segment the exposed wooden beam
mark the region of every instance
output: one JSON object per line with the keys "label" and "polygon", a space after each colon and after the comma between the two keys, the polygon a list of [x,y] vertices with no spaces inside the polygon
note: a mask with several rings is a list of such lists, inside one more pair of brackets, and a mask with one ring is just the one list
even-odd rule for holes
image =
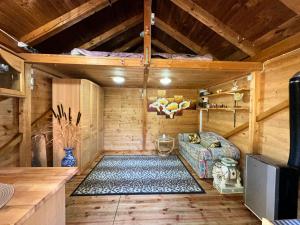
{"label": "exposed wooden beam", "polygon": [[164,59],[152,59],[151,63],[150,68],[158,68],[181,69],[196,69],[204,71],[211,71],[234,72],[249,73],[255,71],[259,71],[263,70],[263,64],[259,62],[242,62],[220,61],[202,61],[192,60],[184,59],[186,60]]}
{"label": "exposed wooden beam", "polygon": [[256,71],[251,74],[252,78],[250,84],[250,101],[249,106],[250,104],[249,111],[249,133],[248,138],[249,136],[248,148],[248,152],[256,154],[259,153],[258,139],[259,133],[258,135],[259,128],[257,120],[257,117],[259,108],[260,100],[259,102],[260,97],[261,77],[262,73]]}
{"label": "exposed wooden beam", "polygon": [[166,52],[167,53],[172,54],[174,54],[177,53],[170,48],[158,40],[157,39],[153,39],[152,42],[153,45]]}
{"label": "exposed wooden beam", "polygon": [[248,59],[246,60],[249,61],[260,61],[262,62],[275,57],[283,54],[296,49],[300,47],[300,32],[298,32],[298,33],[283,40],[265,49],[260,52],[255,56]]}
{"label": "exposed wooden beam", "polygon": [[[20,40],[31,45],[35,45],[62,31],[63,30],[75,24],[91,15],[100,10],[110,5],[109,0],[89,0],[89,1],[66,13],[59,17],[52,20],[38,28],[34,30],[20,38]],[[115,2],[118,0],[111,0],[111,2]]]}
{"label": "exposed wooden beam", "polygon": [[265,119],[282,110],[289,107],[289,100],[286,100],[282,102],[269,109],[264,112],[259,114],[256,119],[257,121],[258,122],[259,122]]}
{"label": "exposed wooden beam", "polygon": [[[284,101],[272,107],[264,112],[260,113],[256,116],[256,122],[260,122],[277,113],[283,110],[284,109],[289,107],[289,101],[287,100]],[[228,138],[248,128],[249,126],[249,122],[245,122],[245,123],[239,126],[234,129],[223,135],[224,138]]]}
{"label": "exposed wooden beam", "polygon": [[87,42],[78,47],[81,48],[91,50],[113,38],[122,33],[137,25],[142,22],[143,18],[143,14],[139,14],[128,19],[120,24],[105,32],[99,35]]}
{"label": "exposed wooden beam", "polygon": [[147,150],[146,149],[147,131],[147,119],[148,107],[147,103],[148,99],[147,94],[147,87],[149,75],[149,68],[146,66],[145,65],[144,72],[143,89],[142,95],[143,101],[143,142],[142,147],[143,145],[143,151]]}
{"label": "exposed wooden beam", "polygon": [[[291,36],[296,33],[299,29],[300,19],[300,15],[298,15],[296,16],[291,18],[285,22],[280,25],[276,27],[272,30],[263,35],[254,41],[255,46],[260,47],[258,48],[264,49],[266,44],[267,43],[271,40],[278,40],[278,39],[282,40],[287,38]],[[299,0],[299,4],[300,4],[300,0]]]}
{"label": "exposed wooden beam", "polygon": [[36,54],[24,53],[20,53],[19,56],[25,60],[25,62],[29,63],[46,64],[62,64],[81,65],[108,66],[131,67],[138,67],[142,65],[142,63],[140,59],[134,58],[116,58],[98,57],[76,56],[70,55],[48,54]]}
{"label": "exposed wooden beam", "polygon": [[7,151],[12,148],[14,147],[22,141],[23,135],[19,133],[17,134],[5,144],[0,148],[0,156],[4,154],[7,154]]}
{"label": "exposed wooden beam", "polygon": [[194,52],[200,55],[204,55],[208,53],[208,51],[204,48],[200,46],[186,37],[186,36],[179,32],[175,29],[160,19],[156,17],[155,24],[158,28],[168,34],[176,40]]}
{"label": "exposed wooden beam", "polygon": [[20,166],[24,166],[26,167],[31,166],[32,155],[31,148],[32,144],[31,143],[31,90],[30,86],[31,72],[31,64],[25,64],[24,74],[25,78],[24,80],[25,86],[24,84],[25,97],[19,99],[19,133],[21,133],[23,137],[19,147],[20,162]]}
{"label": "exposed wooden beam", "polygon": [[290,9],[295,12],[295,13],[300,14],[300,0],[279,0],[284,4]]}
{"label": "exposed wooden beam", "polygon": [[249,41],[244,37],[237,33],[228,26],[222,22],[214,16],[207,12],[207,11],[191,0],[171,0],[172,2],[185,11],[191,15],[199,21],[211,29],[231,43],[241,50],[246,53],[250,56],[252,56],[256,55],[258,51],[250,41]]}
{"label": "exposed wooden beam", "polygon": [[114,50],[113,52],[124,52],[130,49],[135,46],[141,42],[142,42],[143,39],[141,37],[137,37],[133,39],[122,46]]}
{"label": "exposed wooden beam", "polygon": [[151,61],[151,32],[152,34],[151,27],[151,18],[152,8],[151,10],[152,4],[152,0],[144,0],[144,63],[145,65],[149,65]]}
{"label": "exposed wooden beam", "polygon": [[248,128],[249,126],[249,122],[246,122],[241,125],[228,132],[223,135],[223,137],[227,139],[231,137],[232,136],[233,136],[238,133]]}

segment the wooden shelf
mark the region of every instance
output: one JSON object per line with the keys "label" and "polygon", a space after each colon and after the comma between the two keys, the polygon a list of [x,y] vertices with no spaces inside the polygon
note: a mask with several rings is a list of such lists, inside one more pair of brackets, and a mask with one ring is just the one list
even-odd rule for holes
{"label": "wooden shelf", "polygon": [[218,93],[211,94],[203,96],[200,97],[206,97],[210,98],[211,97],[215,97],[225,95],[232,95],[239,92],[243,92],[250,91],[250,89],[249,89],[241,88],[243,89],[239,89],[234,91],[226,91]]}
{"label": "wooden shelf", "polygon": [[237,108],[198,108],[199,110],[206,111],[210,110],[214,110],[218,111],[216,110],[223,111],[230,111],[232,112],[236,110],[250,110],[247,108],[243,107],[239,107]]}

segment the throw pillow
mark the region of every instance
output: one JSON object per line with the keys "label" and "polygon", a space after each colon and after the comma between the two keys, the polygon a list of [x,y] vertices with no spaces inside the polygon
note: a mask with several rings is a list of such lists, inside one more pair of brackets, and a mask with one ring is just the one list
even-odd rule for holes
{"label": "throw pillow", "polygon": [[200,140],[201,142],[199,135],[195,133],[193,134],[189,134],[189,142],[193,144],[200,144]]}

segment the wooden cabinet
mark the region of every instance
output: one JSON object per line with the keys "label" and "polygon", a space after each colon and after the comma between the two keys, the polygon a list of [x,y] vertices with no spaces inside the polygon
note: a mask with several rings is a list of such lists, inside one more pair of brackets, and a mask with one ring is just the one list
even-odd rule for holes
{"label": "wooden cabinet", "polygon": [[[96,84],[88,80],[82,79],[55,79],[53,82],[53,108],[57,110],[57,105],[62,104],[67,111],[70,106],[72,112],[72,116],[75,120],[78,111],[82,113],[80,124],[80,139],[74,151],[77,160],[77,164],[80,172],[83,172],[100,153],[103,148],[103,106],[104,101],[102,88]],[[56,130],[57,122],[53,121],[53,162],[54,166],[60,166],[62,158],[64,157],[64,151],[59,140],[58,128]]]}

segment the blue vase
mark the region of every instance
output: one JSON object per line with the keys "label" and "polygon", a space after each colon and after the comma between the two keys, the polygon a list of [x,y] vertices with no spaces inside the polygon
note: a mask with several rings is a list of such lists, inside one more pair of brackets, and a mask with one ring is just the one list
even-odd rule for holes
{"label": "blue vase", "polygon": [[61,166],[64,167],[75,167],[77,163],[77,161],[74,155],[73,154],[73,150],[75,149],[71,148],[65,148],[64,147],[65,155],[61,162]]}

